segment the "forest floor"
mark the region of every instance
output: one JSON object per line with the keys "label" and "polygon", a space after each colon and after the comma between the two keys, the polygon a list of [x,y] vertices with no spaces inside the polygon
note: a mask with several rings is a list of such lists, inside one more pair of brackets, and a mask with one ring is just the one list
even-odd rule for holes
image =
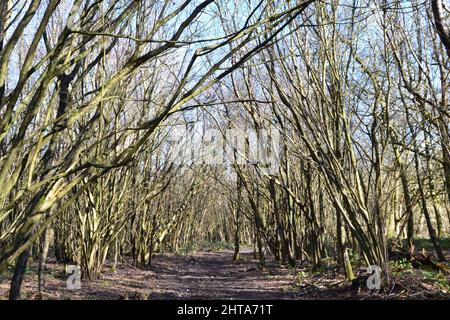
{"label": "forest floor", "polygon": [[[266,270],[258,269],[258,261],[254,259],[251,249],[247,248],[240,255],[239,261],[232,261],[232,251],[227,250],[191,253],[187,255],[163,254],[154,257],[152,266],[137,269],[127,262],[119,263],[116,272],[112,272],[111,265],[106,264],[100,279],[89,282],[82,280],[82,287],[78,290],[68,290],[66,284],[67,276],[62,265],[50,259],[47,265],[46,279],[46,293],[43,299],[148,299],[152,300],[165,299],[406,299],[450,299],[448,288],[450,281],[449,276],[422,270],[417,270],[397,264],[393,266],[394,285],[383,293],[372,293],[362,285],[353,285],[346,282],[341,271],[334,264],[326,265],[318,270],[312,270],[308,264],[302,263],[295,268],[282,265],[268,258]],[[37,280],[36,263],[32,262],[25,276],[22,289],[23,299],[37,299]],[[10,277],[3,275],[0,279],[0,297],[7,297]]]}

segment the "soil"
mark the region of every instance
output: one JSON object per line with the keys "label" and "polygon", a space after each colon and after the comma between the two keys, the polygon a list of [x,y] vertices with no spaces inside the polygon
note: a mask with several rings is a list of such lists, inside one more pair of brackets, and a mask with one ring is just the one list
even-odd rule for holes
{"label": "soil", "polygon": [[[127,262],[119,264],[115,273],[111,272],[110,265],[106,265],[101,278],[90,282],[82,281],[82,288],[78,290],[68,290],[66,284],[67,277],[63,272],[64,266],[51,260],[47,263],[46,290],[46,297],[56,299],[193,299],[295,299],[297,295],[294,287],[295,279],[293,273],[286,267],[269,261],[267,270],[259,270],[257,260],[252,260],[252,252],[243,252],[239,261],[232,261],[232,251],[223,251],[221,252],[201,252],[183,256],[172,254],[162,254],[154,257],[151,266],[137,269]],[[37,280],[34,272],[25,276],[22,289],[23,296],[27,298],[37,298]],[[9,282],[4,279],[0,284],[0,296],[7,296]]]}
{"label": "soil", "polygon": [[[335,268],[323,269],[316,273],[302,273],[304,266],[300,265],[295,269],[269,259],[266,269],[262,270],[258,267],[258,261],[254,259],[250,249],[241,253],[239,261],[232,261],[232,251],[208,252],[193,253],[186,256],[171,254],[156,255],[151,266],[144,268],[136,268],[126,261],[119,264],[115,273],[111,271],[111,265],[105,265],[101,278],[90,282],[83,280],[81,290],[68,290],[66,284],[67,276],[63,265],[51,260],[47,263],[45,299],[148,299],[152,300],[169,299],[397,299],[406,297],[395,290],[382,294],[363,291],[346,282],[342,275],[342,271]],[[33,263],[25,276],[22,288],[22,296],[26,299],[37,299],[37,277]],[[434,288],[427,290],[421,287],[418,292],[406,294],[408,298],[424,299],[429,298],[449,299],[447,294],[442,294]],[[0,278],[0,296],[7,297],[10,278]],[[434,296],[427,295],[431,292]]]}

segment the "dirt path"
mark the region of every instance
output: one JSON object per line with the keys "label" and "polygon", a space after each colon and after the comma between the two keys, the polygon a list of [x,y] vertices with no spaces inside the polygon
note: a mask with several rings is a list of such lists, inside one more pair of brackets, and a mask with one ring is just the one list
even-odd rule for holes
{"label": "dirt path", "polygon": [[[136,268],[126,263],[120,264],[115,273],[111,272],[111,265],[106,265],[100,279],[90,282],[82,281],[82,288],[78,290],[68,290],[66,283],[67,277],[64,271],[64,266],[51,261],[47,264],[46,285],[47,298],[52,299],[199,299],[295,299],[294,277],[287,268],[269,261],[267,270],[261,271],[258,267],[257,261],[253,259],[251,251],[248,249],[241,253],[241,259],[237,262],[232,261],[232,251],[195,253],[188,256],[169,254],[156,255],[153,260],[152,266],[145,268]],[[37,279],[35,270],[28,270],[22,287],[23,297],[29,299],[37,299]],[[10,281],[3,277],[0,281],[0,296],[7,296]]]}
{"label": "dirt path", "polygon": [[256,261],[252,260],[249,252],[241,254],[242,260],[238,262],[231,261],[232,252],[223,252],[219,253],[199,253],[186,258],[174,256],[160,256],[156,258],[152,270],[154,276],[151,282],[156,286],[148,298],[153,299],[181,299],[185,298],[204,299],[291,299],[295,298],[293,287],[293,277],[286,268],[269,264],[268,270],[264,271],[259,270]]}
{"label": "dirt path", "polygon": [[[183,256],[171,254],[162,254],[154,257],[152,266],[145,268],[136,268],[126,262],[119,264],[115,273],[111,271],[111,265],[105,265],[101,278],[90,282],[82,280],[82,289],[70,291],[67,287],[67,276],[63,265],[50,260],[47,266],[45,299],[148,299],[152,300],[167,299],[401,299],[409,297],[416,299],[449,299],[449,294],[440,294],[440,289],[433,281],[423,282],[423,275],[420,270],[411,270],[401,278],[397,278],[398,288],[387,293],[379,294],[356,290],[346,281],[341,271],[332,267],[321,273],[305,273],[301,267],[296,273],[273,261],[267,261],[267,270],[259,270],[257,261],[253,259],[251,250],[242,251],[240,261],[232,261],[232,251],[204,252]],[[22,287],[22,298],[27,299],[38,299],[36,262],[32,262],[25,275]],[[11,278],[10,274],[0,275],[0,299],[7,297]]]}

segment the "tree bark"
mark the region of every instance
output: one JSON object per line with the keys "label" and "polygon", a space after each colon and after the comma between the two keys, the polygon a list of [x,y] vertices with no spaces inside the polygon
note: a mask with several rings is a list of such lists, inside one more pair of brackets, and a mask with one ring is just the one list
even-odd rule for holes
{"label": "tree bark", "polygon": [[47,257],[49,246],[49,242],[50,230],[52,229],[46,229],[46,231],[42,234],[41,239],[40,246],[38,272],[38,291],[40,296],[41,296],[45,289],[45,282],[44,278],[45,272],[45,265]]}
{"label": "tree bark", "polygon": [[445,48],[447,52],[448,57],[450,58],[450,32],[445,20],[442,0],[431,0],[431,4],[435,25],[435,26],[441,41]]}
{"label": "tree bark", "polygon": [[20,299],[21,284],[22,284],[23,277],[25,273],[30,252],[29,249],[25,249],[19,256],[16,262],[16,263],[13,276],[11,283],[9,295],[9,299],[12,300],[16,300]]}

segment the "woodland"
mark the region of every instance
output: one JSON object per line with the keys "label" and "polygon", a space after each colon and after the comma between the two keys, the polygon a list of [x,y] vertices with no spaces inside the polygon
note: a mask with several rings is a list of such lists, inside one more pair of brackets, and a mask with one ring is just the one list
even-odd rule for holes
{"label": "woodland", "polygon": [[450,5],[449,0],[0,0],[0,299],[232,299],[450,299]]}

